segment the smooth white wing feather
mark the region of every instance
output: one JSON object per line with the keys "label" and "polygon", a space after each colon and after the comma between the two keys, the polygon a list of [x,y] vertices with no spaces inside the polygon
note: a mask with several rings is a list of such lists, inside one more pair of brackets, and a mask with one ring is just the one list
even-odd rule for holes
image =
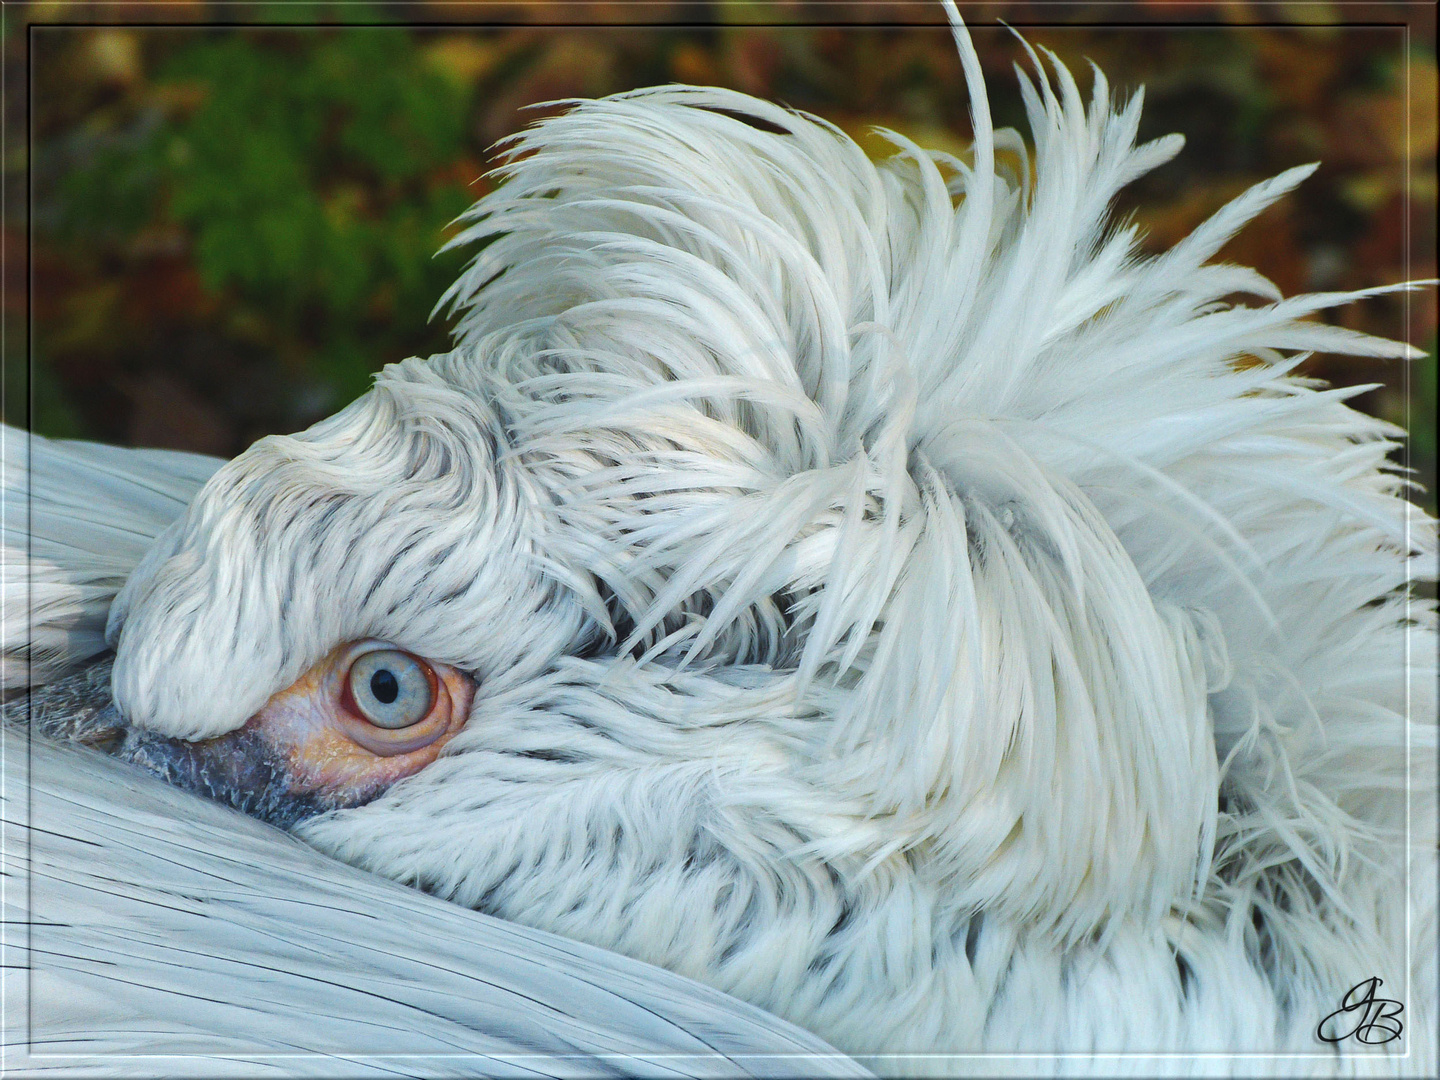
{"label": "smooth white wing feather", "polygon": [[572,941],[481,915],[329,859],[277,830],[174,788],[93,751],[33,739],[8,724],[4,730],[4,1061],[5,1074],[143,1076],[294,1076],[735,1077],[788,1075],[862,1077],[869,1074],[817,1038],[742,1002],[670,972]]}
{"label": "smooth white wing feather", "polygon": [[0,602],[2,606],[0,684],[7,691],[45,682],[105,650],[104,626],[112,599],[155,537],[182,513],[194,494],[223,462],[210,456],[164,450],[126,449],[85,442],[53,440],[0,425]]}

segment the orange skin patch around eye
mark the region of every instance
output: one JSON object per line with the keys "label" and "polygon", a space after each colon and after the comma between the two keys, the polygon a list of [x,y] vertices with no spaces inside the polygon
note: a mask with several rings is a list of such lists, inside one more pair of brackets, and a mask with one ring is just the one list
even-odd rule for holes
{"label": "orange skin patch around eye", "polygon": [[289,791],[297,795],[318,794],[349,806],[375,797],[396,781],[412,775],[434,761],[448,741],[465,726],[476,689],[471,677],[454,667],[417,658],[428,676],[433,700],[428,713],[412,726],[391,730],[372,725],[355,707],[348,688],[349,671],[357,658],[372,650],[393,647],[384,642],[369,640],[339,645],[287,689],[278,692],[240,729],[258,737],[288,764]]}
{"label": "orange skin patch around eye", "polygon": [[[427,767],[467,721],[475,693],[474,678],[449,665],[428,661],[383,641],[363,640],[336,647],[291,686],[277,693],[242,727],[223,736],[196,742],[166,737],[130,725],[116,755],[174,784],[286,829],[319,813],[362,805],[380,796],[393,784]],[[351,693],[351,670],[357,660],[379,650],[399,655],[385,661],[385,666],[400,666],[408,677],[414,664],[429,686],[425,714],[403,727],[384,727],[365,718]]]}

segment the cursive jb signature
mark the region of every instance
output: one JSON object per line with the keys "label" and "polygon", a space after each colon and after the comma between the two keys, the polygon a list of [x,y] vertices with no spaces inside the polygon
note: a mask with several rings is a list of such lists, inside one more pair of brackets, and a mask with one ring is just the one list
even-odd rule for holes
{"label": "cursive jb signature", "polygon": [[1351,988],[1342,1000],[1341,1007],[1324,1018],[1317,1027],[1317,1038],[1335,1044],[1352,1037],[1364,1044],[1373,1045],[1385,1044],[1401,1037],[1403,1026],[1398,1017],[1405,1007],[1397,1000],[1381,998],[1375,995],[1384,981],[1378,977],[1372,977]]}

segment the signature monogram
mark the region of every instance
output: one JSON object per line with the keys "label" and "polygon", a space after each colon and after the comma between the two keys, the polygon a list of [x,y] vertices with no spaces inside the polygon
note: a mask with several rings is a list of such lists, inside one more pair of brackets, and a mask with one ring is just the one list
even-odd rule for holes
{"label": "signature monogram", "polygon": [[1317,1038],[1333,1044],[1352,1037],[1362,1043],[1370,1045],[1381,1045],[1402,1037],[1403,1026],[1398,1017],[1405,1007],[1399,1001],[1376,997],[1377,991],[1384,981],[1378,977],[1373,977],[1354,986],[1344,997],[1340,1008],[1325,1017],[1317,1027]]}

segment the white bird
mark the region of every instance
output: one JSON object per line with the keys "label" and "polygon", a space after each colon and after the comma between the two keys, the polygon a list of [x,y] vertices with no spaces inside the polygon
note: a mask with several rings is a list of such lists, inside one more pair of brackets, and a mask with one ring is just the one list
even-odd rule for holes
{"label": "white bird", "polygon": [[195,455],[55,442],[2,428],[4,509],[29,521],[6,520],[5,585],[6,615],[12,617],[32,589],[34,621],[28,629],[6,620],[7,679],[44,685],[6,704],[7,721],[30,719],[31,741],[9,723],[0,730],[0,847],[3,851],[0,998],[4,1022],[0,1075],[95,1076],[681,1076],[870,1075],[815,1037],[717,991],[625,957],[460,908],[337,862],[279,832],[83,747],[60,745],[45,734],[94,743],[113,733],[106,662],[55,679],[63,667],[97,651],[110,598],[153,536],[176,517],[220,461]]}
{"label": "white bird", "polygon": [[[1434,608],[1409,597],[1409,581],[1433,575],[1434,524],[1401,498],[1403,481],[1385,461],[1398,433],[1293,372],[1311,350],[1399,358],[1414,350],[1305,318],[1378,290],[1285,298],[1253,270],[1209,261],[1229,236],[1313,171],[1298,167],[1241,195],[1164,256],[1138,255],[1135,229],[1107,219],[1118,189],[1177,153],[1178,136],[1136,146],[1140,96],[1116,105],[1099,71],[1088,103],[1053,54],[1019,76],[1034,148],[992,126],[977,57],[952,7],[976,133],[969,161],[925,151],[901,138],[878,164],[825,122],[725,90],[669,86],[582,103],[514,138],[500,188],[477,203],[457,244],[484,244],[446,298],[461,315],[455,351],[386,367],[364,398],[298,436],[266,438],[214,473],[108,600],[124,569],[94,586],[65,617],[88,633],[106,608],[122,756],[281,824],[324,853],[459,904],[668,968],[774,1012],[885,1073],[1008,1069],[1431,1074],[1435,1068]],[[1406,1010],[1402,1038],[1367,1046],[1341,1005],[1372,977]],[[39,663],[62,667],[83,650],[57,644]]]}

